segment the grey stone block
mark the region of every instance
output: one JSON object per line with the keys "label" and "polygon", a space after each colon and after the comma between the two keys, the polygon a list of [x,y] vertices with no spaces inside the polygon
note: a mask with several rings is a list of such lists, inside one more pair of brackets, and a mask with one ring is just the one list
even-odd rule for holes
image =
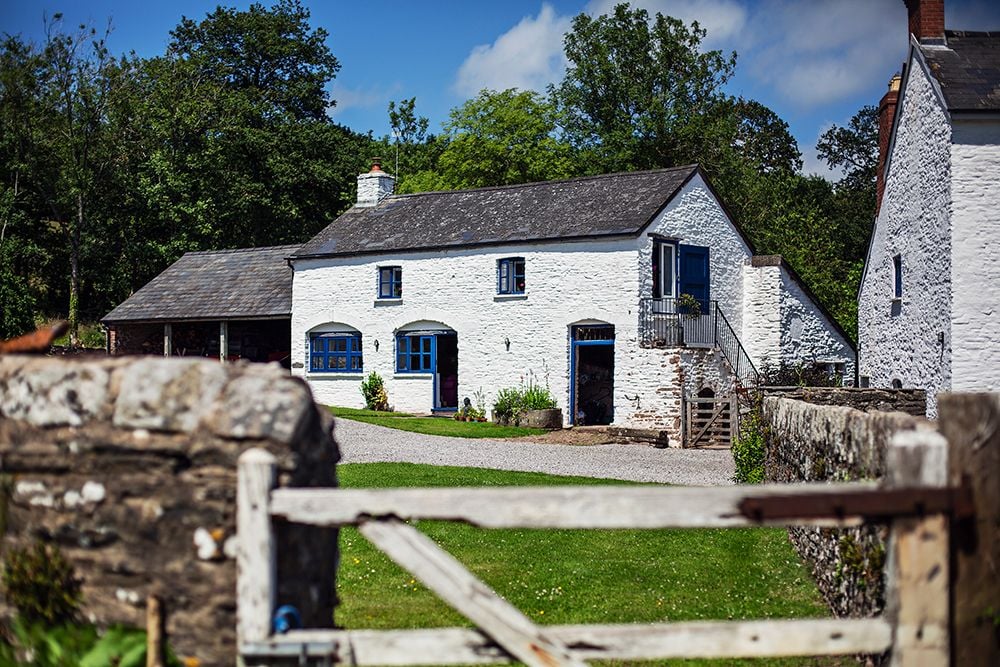
{"label": "grey stone block", "polygon": [[107,403],[110,383],[110,374],[107,368],[93,363],[86,364],[39,357],[0,356],[0,415],[40,426],[78,426],[99,415]]}
{"label": "grey stone block", "polygon": [[144,358],[115,373],[120,387],[114,408],[113,425],[120,428],[142,428],[166,432],[194,432],[201,422],[212,413],[226,383],[227,371],[221,364],[204,359],[158,358]]}

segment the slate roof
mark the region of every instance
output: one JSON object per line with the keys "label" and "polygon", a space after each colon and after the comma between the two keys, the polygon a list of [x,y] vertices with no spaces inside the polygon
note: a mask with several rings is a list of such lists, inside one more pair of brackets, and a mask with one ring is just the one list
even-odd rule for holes
{"label": "slate roof", "polygon": [[940,85],[950,111],[1000,111],[1000,32],[978,32],[946,31],[946,47],[921,45],[920,50],[931,71]]}
{"label": "slate roof", "polygon": [[298,245],[187,253],[105,316],[102,322],[155,321],[223,319],[242,319],[290,316],[292,279],[293,273],[286,260],[299,246]]}
{"label": "slate roof", "polygon": [[672,198],[698,170],[696,164],[669,169],[612,174],[510,186],[392,196],[373,207],[352,207],[294,253],[295,258],[331,256],[496,244],[502,243],[637,234]]}

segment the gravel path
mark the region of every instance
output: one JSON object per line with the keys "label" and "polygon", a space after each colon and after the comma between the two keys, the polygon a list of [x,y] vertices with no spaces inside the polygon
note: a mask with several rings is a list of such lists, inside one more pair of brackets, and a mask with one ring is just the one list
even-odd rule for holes
{"label": "gravel path", "polygon": [[730,484],[734,469],[731,454],[728,450],[659,449],[640,445],[600,445],[582,446],[545,444],[516,441],[469,439],[435,436],[402,431],[345,419],[337,419],[335,433],[342,455],[342,463],[373,462],[403,462],[484,468],[648,482],[706,486]]}

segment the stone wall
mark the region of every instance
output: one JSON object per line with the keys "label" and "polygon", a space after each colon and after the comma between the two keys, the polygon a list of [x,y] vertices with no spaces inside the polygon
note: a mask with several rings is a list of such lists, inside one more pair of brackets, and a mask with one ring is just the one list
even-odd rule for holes
{"label": "stone wall", "polygon": [[[232,364],[193,359],[123,358],[81,362],[39,357],[0,357],[0,470],[12,491],[3,500],[9,517],[2,545],[5,550],[39,539],[58,545],[83,580],[84,619],[102,626],[113,623],[144,626],[146,596],[155,592],[166,600],[169,642],[179,656],[197,658],[200,665],[233,665],[235,658],[235,506],[237,457],[248,447],[264,447],[279,457],[283,484],[294,486],[335,486],[335,463],[339,457],[329,415],[316,407],[306,384],[274,365]],[[336,531],[279,524],[279,604],[295,604],[308,626],[329,627],[333,621]],[[5,616],[13,611],[0,605]]]}
{"label": "stone wall", "polygon": [[[801,482],[874,480],[882,477],[885,471],[885,453],[891,436],[898,431],[934,428],[928,420],[899,412],[863,412],[850,407],[814,404],[769,395],[763,399],[763,411],[767,434],[766,481],[786,483]],[[794,546],[811,567],[813,576],[831,609],[839,616],[865,617],[879,614],[884,604],[885,529],[876,525],[850,529],[792,528],[789,533]]]}
{"label": "stone wall", "polygon": [[791,387],[764,387],[763,391],[766,396],[783,397],[798,400],[817,405],[836,405],[849,407],[862,411],[902,412],[914,416],[923,417],[926,409],[926,391],[919,389],[892,389],[837,387]]}

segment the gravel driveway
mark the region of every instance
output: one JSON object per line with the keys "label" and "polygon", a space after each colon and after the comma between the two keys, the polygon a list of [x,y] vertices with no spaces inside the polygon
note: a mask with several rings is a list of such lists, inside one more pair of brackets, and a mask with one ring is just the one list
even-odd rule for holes
{"label": "gravel driveway", "polygon": [[658,449],[641,445],[597,445],[583,446],[544,444],[516,441],[456,438],[427,435],[397,430],[345,419],[336,419],[335,435],[341,449],[342,463],[373,462],[406,462],[439,465],[472,467],[648,482],[706,486],[730,484],[734,469],[730,450],[713,450]]}

